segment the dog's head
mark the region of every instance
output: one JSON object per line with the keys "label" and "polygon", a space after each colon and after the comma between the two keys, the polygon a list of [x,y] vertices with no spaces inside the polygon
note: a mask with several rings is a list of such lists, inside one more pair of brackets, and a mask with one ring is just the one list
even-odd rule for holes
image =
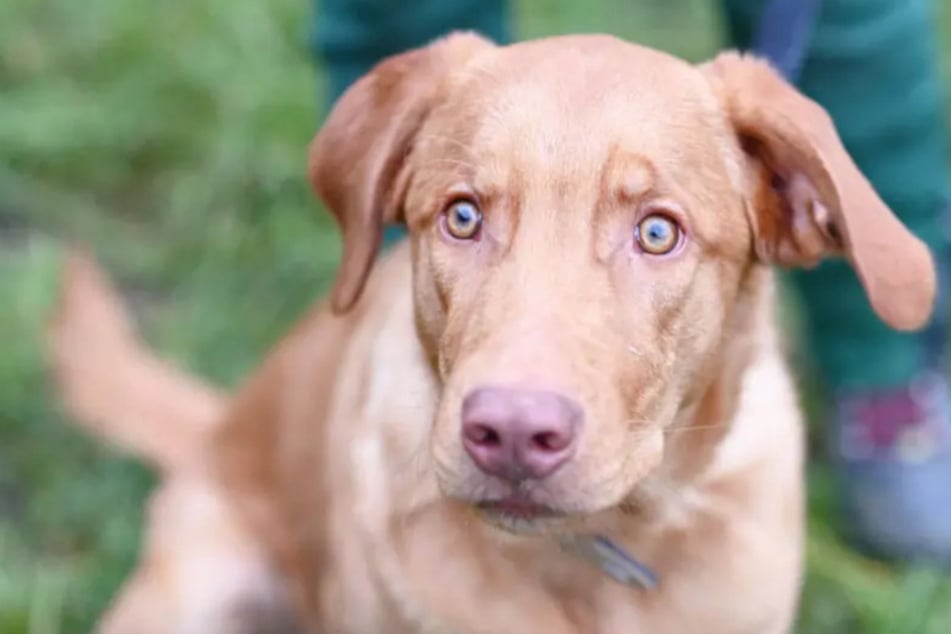
{"label": "dog's head", "polygon": [[665,428],[702,392],[724,343],[731,314],[752,273],[767,264],[807,266],[830,254],[848,257],[880,318],[897,329],[916,329],[929,318],[936,286],[929,251],[897,221],[847,155],[827,114],[758,60],[727,53],[701,66],[604,36],[560,37],[500,48],[472,34],[457,34],[381,63],[342,97],[312,145],[309,168],[314,187],[342,226],[345,254],[331,300],[339,312],[355,303],[378,249],[384,222],[405,222],[411,238],[417,330],[443,388],[430,444],[439,482],[447,495],[482,506],[497,518],[535,519],[546,513],[586,514],[615,505],[663,458]]}

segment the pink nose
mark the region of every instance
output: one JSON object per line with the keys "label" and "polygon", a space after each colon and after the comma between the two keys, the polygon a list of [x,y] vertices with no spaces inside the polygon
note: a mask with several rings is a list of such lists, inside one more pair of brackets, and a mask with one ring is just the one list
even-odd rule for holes
{"label": "pink nose", "polygon": [[515,483],[529,478],[541,479],[553,473],[571,457],[576,447],[578,432],[583,421],[583,411],[577,402],[555,392],[485,387],[473,390],[464,398],[462,406],[462,439],[465,449],[479,468],[486,473]]}

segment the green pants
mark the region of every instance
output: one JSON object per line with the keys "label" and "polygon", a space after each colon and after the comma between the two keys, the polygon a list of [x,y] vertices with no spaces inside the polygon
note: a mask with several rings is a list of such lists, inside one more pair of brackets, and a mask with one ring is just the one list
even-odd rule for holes
{"label": "green pants", "polygon": [[[928,0],[825,0],[800,78],[799,88],[829,110],[849,151],[881,195],[908,226],[937,252],[944,252],[942,217],[946,196],[947,161],[936,43]],[[316,17],[314,51],[326,65],[331,101],[383,57],[422,44],[452,29],[476,29],[502,44],[510,39],[507,1],[498,0],[321,0]],[[795,273],[791,278],[803,300],[812,352],[821,372],[834,388],[878,387],[904,383],[925,364],[928,353],[922,337],[892,332],[873,314],[853,273],[843,261],[829,261],[813,271]],[[732,47],[747,48],[763,5],[763,0],[722,0]]]}

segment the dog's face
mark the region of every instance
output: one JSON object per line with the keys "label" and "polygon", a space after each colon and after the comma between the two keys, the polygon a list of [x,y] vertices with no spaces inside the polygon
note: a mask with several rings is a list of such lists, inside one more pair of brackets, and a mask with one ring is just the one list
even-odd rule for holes
{"label": "dog's face", "polygon": [[[414,143],[404,213],[413,240],[416,305],[424,343],[434,353],[444,388],[432,443],[437,473],[447,493],[472,501],[505,500],[513,487],[529,501],[562,512],[586,512],[616,503],[663,455],[663,431],[689,397],[698,372],[717,348],[728,310],[749,260],[750,228],[745,219],[737,166],[722,151],[727,131],[708,83],[691,66],[650,51],[638,51],[639,64],[624,54],[604,54],[604,42],[583,40],[560,47],[538,43],[500,50],[464,75],[423,125]],[[502,509],[530,516],[532,508],[506,504]]]}
{"label": "dog's face", "polygon": [[752,272],[765,263],[806,266],[831,253],[849,256],[881,317],[896,328],[917,328],[929,315],[935,281],[928,252],[894,218],[848,158],[825,114],[757,61],[727,55],[700,67],[607,37],[556,38],[501,48],[470,35],[457,35],[383,63],[346,93],[315,141],[310,159],[313,184],[344,228],[345,256],[333,299],[344,310],[358,297],[386,220],[405,221],[412,240],[417,328],[443,387],[430,445],[437,477],[446,494],[482,507],[487,516],[510,526],[529,526],[550,515],[591,513],[615,505],[664,457],[664,429],[701,396],[715,369],[737,301]]}

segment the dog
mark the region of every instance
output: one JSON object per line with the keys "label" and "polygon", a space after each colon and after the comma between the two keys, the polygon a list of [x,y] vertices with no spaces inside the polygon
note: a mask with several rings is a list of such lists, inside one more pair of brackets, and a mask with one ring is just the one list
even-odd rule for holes
{"label": "dog", "polygon": [[[897,330],[915,330],[928,322],[935,298],[935,270],[930,252],[894,216],[847,154],[828,115],[757,58],[727,51],[700,66],[604,35],[562,36],[503,46],[460,31],[382,62],[341,96],[310,147],[308,170],[314,190],[340,224],[344,248],[336,283],[233,395],[159,361],[137,337],[115,292],[88,255],[71,257],[50,334],[54,373],[67,411],[93,431],[152,461],[163,476],[150,508],[142,559],[99,626],[108,634],[218,632],[612,634],[688,632],[778,634],[793,627],[801,582],[804,521],[802,421],[774,312],[774,267],[810,267],[825,257],[847,257],[879,318]],[[405,223],[410,238],[378,259],[382,228],[388,223]]]}

